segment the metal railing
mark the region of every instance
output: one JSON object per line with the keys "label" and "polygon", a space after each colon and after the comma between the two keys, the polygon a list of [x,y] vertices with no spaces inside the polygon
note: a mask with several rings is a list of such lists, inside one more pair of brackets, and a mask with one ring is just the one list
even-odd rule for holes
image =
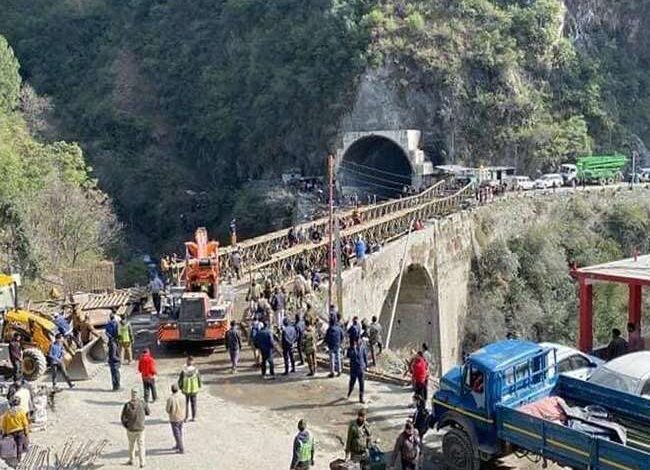
{"label": "metal railing", "polygon": [[[346,225],[353,225],[352,217],[356,214],[360,219],[362,224],[408,209],[416,208],[430,201],[442,199],[453,190],[453,184],[451,180],[441,180],[434,185],[418,194],[377,204],[351,209],[339,213],[335,216]],[[296,246],[291,247],[288,236],[289,228],[242,241],[237,244],[245,271],[247,272],[254,268],[274,259],[281,252],[287,250],[291,252],[295,249],[306,249],[317,245],[309,240]],[[324,236],[328,226],[328,217],[323,217],[319,219],[294,226],[296,230],[307,234],[309,230],[316,230]],[[225,273],[232,272],[231,255],[234,249],[231,245],[219,249],[220,272]]]}

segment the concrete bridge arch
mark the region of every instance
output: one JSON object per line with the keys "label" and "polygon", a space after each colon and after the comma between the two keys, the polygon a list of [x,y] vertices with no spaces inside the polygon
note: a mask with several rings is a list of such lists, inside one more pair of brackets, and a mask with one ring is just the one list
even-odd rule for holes
{"label": "concrete bridge arch", "polygon": [[446,218],[428,222],[423,230],[413,232],[404,256],[405,237],[384,246],[382,250],[368,257],[361,266],[343,272],[343,293],[344,317],[349,318],[355,315],[368,320],[377,315],[386,335],[396,289],[396,285],[403,255],[405,269],[396,311],[396,320],[390,348],[417,348],[424,342],[428,342],[433,359],[435,376],[457,363],[461,358],[462,329],[467,307],[469,275],[474,236],[472,221],[466,214],[456,214]]}

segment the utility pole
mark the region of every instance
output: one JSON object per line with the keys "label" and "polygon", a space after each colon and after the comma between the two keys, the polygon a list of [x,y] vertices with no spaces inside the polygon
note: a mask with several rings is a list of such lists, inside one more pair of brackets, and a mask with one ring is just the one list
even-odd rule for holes
{"label": "utility pole", "polygon": [[389,346],[394,322],[401,286],[403,275],[406,259],[407,251],[411,234],[413,230],[415,219],[410,222],[408,233],[405,241],[404,248],[400,265],[400,269],[397,284],[390,320],[386,341],[385,347],[389,350]]}
{"label": "utility pole", "polygon": [[328,300],[327,311],[329,315],[329,309],[333,302],[334,269],[334,254],[333,250],[334,224],[334,203],[333,199],[334,187],[334,177],[333,173],[334,169],[334,158],[331,153],[328,157],[328,175],[329,183],[328,181],[329,193],[329,225],[328,256]]}
{"label": "utility pole", "polygon": [[637,176],[636,173],[636,156],[637,152],[636,151],[632,151],[632,174],[630,187],[633,189],[634,187],[635,180]]}
{"label": "utility pole", "polygon": [[342,248],[340,232],[340,227],[338,219],[335,222],[335,227],[336,239],[335,243],[336,265],[336,271],[337,275],[336,284],[337,289],[336,292],[337,304],[338,312],[343,316],[343,296],[342,273],[343,264],[342,263]]}

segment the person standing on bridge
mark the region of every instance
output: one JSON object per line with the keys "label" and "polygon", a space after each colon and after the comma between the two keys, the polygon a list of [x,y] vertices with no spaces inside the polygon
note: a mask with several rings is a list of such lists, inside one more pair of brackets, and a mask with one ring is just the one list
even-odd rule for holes
{"label": "person standing on bridge", "polygon": [[306,327],[303,318],[300,313],[295,313],[295,319],[294,326],[296,330],[296,341],[299,361],[299,365],[302,366],[304,365],[304,360],[302,346],[305,331]]}
{"label": "person standing on bridge", "polygon": [[157,373],[155,361],[148,348],[145,348],[140,357],[138,363],[138,371],[141,375],[142,379],[145,403],[148,403],[150,394],[152,399],[152,403],[157,400],[157,393],[155,381]]}
{"label": "person standing on bridge", "polygon": [[[289,323],[288,318],[284,318],[282,324],[281,341],[284,363],[284,375],[288,375],[291,372],[295,372],[295,361],[293,349],[297,339],[297,333],[295,327]],[[291,369],[288,368],[290,364]]]}
{"label": "person standing on bridge", "polygon": [[355,249],[356,262],[358,266],[362,266],[364,264],[367,248],[366,244],[363,238],[359,235],[356,240],[354,249]]}
{"label": "person standing on bridge", "polygon": [[262,359],[261,369],[262,377],[266,377],[267,366],[269,367],[270,377],[271,381],[275,379],[274,368],[274,360],[273,356],[274,344],[272,334],[268,326],[268,324],[263,322],[261,330],[257,334],[255,339],[256,345],[259,349],[261,353]]}
{"label": "person standing on bridge", "polygon": [[282,325],[285,316],[286,304],[286,295],[284,287],[280,287],[276,286],[270,300],[270,304],[274,312],[276,319],[278,325]]}
{"label": "person standing on bridge", "polygon": [[344,339],[344,334],[343,330],[337,321],[336,314],[330,316],[330,321],[328,329],[325,336],[325,342],[329,351],[330,369],[330,373],[328,377],[333,378],[336,371],[336,377],[340,376],[342,368],[341,357],[341,349]]}
{"label": "person standing on bridge", "polygon": [[231,372],[236,374],[240,356],[240,352],[242,348],[241,338],[236,320],[231,320],[230,328],[226,334],[226,344],[229,354],[231,362]]}
{"label": "person standing on bridge", "polygon": [[307,362],[309,369],[307,376],[315,376],[317,369],[316,359],[317,341],[317,333],[310,319],[305,320],[306,327],[303,338],[302,346]]}
{"label": "person standing on bridge", "polygon": [[178,381],[178,385],[186,399],[186,407],[185,422],[187,422],[189,417],[190,407],[192,415],[191,421],[195,421],[197,413],[197,396],[202,387],[202,383],[200,374],[198,370],[194,365],[194,360],[192,356],[187,356],[186,364],[179,375]]}
{"label": "person standing on bridge", "polygon": [[365,403],[364,397],[365,385],[365,375],[368,365],[368,358],[365,346],[357,341],[352,341],[348,349],[347,356],[350,362],[350,377],[347,398],[350,398],[356,382],[359,381],[359,402],[363,404]]}

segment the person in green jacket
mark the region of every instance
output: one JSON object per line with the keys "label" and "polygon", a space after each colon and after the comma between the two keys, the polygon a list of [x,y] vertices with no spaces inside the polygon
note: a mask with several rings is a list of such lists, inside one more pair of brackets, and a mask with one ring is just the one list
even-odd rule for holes
{"label": "person in green jacket", "polygon": [[302,347],[305,354],[309,369],[308,376],[314,376],[316,373],[316,360],[317,338],[317,334],[315,329],[310,320],[306,318],[305,322],[306,328],[303,334],[302,343]]}
{"label": "person in green jacket", "polygon": [[117,340],[120,347],[120,361],[123,362],[126,358],[126,363],[129,364],[132,362],[132,348],[134,336],[131,324],[123,317],[118,325]]}
{"label": "person in green jacket", "polygon": [[188,356],[186,363],[179,376],[178,385],[180,389],[186,398],[186,411],[185,422],[188,422],[189,412],[191,407],[192,416],[191,421],[195,421],[197,412],[197,396],[202,386],[200,374],[198,370],[193,364],[194,360],[192,356]]}
{"label": "person in green jacket", "polygon": [[370,464],[369,449],[372,442],[372,436],[371,431],[366,419],[366,410],[362,408],[358,411],[356,420],[351,422],[348,427],[345,451],[346,455],[346,461],[349,457],[353,462],[360,463],[362,470],[370,470]]}

